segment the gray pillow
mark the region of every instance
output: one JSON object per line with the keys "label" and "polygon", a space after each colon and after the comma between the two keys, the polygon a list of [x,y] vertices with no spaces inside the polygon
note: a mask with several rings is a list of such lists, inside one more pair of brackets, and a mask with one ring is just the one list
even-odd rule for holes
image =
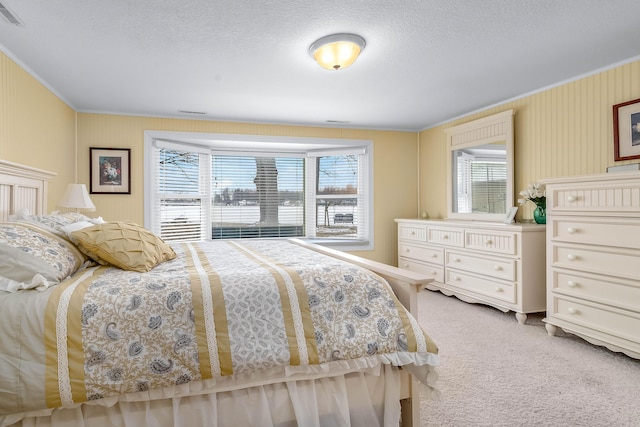
{"label": "gray pillow", "polygon": [[69,240],[54,233],[48,228],[29,221],[17,221],[15,222],[0,223],[0,290],[4,291],[13,292],[25,289],[34,289],[43,290],[60,282],[77,271],[87,259]]}

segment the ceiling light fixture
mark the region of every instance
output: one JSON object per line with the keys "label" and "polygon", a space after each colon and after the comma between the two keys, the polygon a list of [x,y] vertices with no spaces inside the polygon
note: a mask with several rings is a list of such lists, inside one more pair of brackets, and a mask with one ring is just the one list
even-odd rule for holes
{"label": "ceiling light fixture", "polygon": [[366,45],[365,40],[361,37],[355,34],[340,33],[326,36],[319,39],[312,43],[309,49],[309,53],[317,62],[322,67],[329,70],[341,70],[353,64]]}

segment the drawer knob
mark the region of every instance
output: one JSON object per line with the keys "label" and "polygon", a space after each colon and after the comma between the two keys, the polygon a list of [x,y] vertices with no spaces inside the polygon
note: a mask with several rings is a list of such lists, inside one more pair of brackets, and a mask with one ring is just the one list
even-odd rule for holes
{"label": "drawer knob", "polygon": [[411,251],[409,250],[411,249],[407,248],[406,247],[405,252],[409,253]]}
{"label": "drawer knob", "polygon": [[492,245],[493,243],[494,242],[490,239],[487,239],[485,243],[487,245]]}
{"label": "drawer knob", "polygon": [[573,315],[578,313],[578,310],[572,307],[570,307],[567,309],[568,313]]}
{"label": "drawer knob", "polygon": [[409,266],[408,262],[407,264],[406,262],[404,265],[405,268],[408,268]]}
{"label": "drawer knob", "polygon": [[494,268],[495,271],[501,271],[502,269],[502,267],[498,265],[495,265]]}
{"label": "drawer knob", "polygon": [[577,283],[571,280],[570,279],[567,283],[568,287],[573,288],[575,288],[577,285]]}
{"label": "drawer knob", "polygon": [[567,198],[568,203],[569,202],[573,202],[577,200],[577,197],[573,195],[569,195]]}
{"label": "drawer knob", "polygon": [[496,287],[495,290],[495,292],[499,293],[503,292],[503,289],[499,287]]}
{"label": "drawer knob", "polygon": [[461,278],[459,276],[455,276],[454,279],[456,281],[461,281]]}
{"label": "drawer knob", "polygon": [[568,260],[572,261],[577,259],[577,256],[573,254],[568,254],[567,257]]}
{"label": "drawer knob", "polygon": [[449,238],[449,236],[445,234],[444,236],[443,234],[443,239],[445,240]]}
{"label": "drawer knob", "polygon": [[415,237],[416,233],[415,231],[411,231],[410,233],[413,237],[414,235]]}
{"label": "drawer knob", "polygon": [[434,254],[431,255],[432,258],[437,258],[438,256],[438,255],[434,253]]}
{"label": "drawer knob", "polygon": [[436,271],[434,270],[432,270],[431,273],[432,276],[436,276]]}
{"label": "drawer knob", "polygon": [[460,259],[458,258],[454,258],[453,261],[456,262],[460,262]]}
{"label": "drawer knob", "polygon": [[569,227],[567,230],[568,233],[570,234],[574,234],[576,231],[576,229],[572,227]]}

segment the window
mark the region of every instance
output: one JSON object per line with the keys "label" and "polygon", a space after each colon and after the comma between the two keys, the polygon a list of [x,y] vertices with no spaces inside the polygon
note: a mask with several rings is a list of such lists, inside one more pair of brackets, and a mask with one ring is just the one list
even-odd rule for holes
{"label": "window", "polygon": [[211,210],[212,232],[212,239],[263,237],[299,237],[304,235],[304,158],[282,157],[224,155],[214,154],[212,158],[212,181],[213,202]]}
{"label": "window", "polygon": [[368,141],[259,137],[220,135],[182,134],[147,131],[145,137],[145,226],[169,241],[265,237],[301,237],[350,250],[372,248],[371,188],[370,183],[372,143]]}

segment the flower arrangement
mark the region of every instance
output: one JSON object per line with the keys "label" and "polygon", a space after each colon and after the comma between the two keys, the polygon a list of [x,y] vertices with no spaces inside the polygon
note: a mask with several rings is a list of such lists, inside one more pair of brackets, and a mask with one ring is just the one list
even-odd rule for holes
{"label": "flower arrangement", "polygon": [[546,203],[546,187],[542,184],[534,183],[529,185],[527,189],[520,192],[519,195],[523,197],[517,200],[520,205],[524,205],[527,201],[531,201],[537,206],[541,206],[545,207]]}

